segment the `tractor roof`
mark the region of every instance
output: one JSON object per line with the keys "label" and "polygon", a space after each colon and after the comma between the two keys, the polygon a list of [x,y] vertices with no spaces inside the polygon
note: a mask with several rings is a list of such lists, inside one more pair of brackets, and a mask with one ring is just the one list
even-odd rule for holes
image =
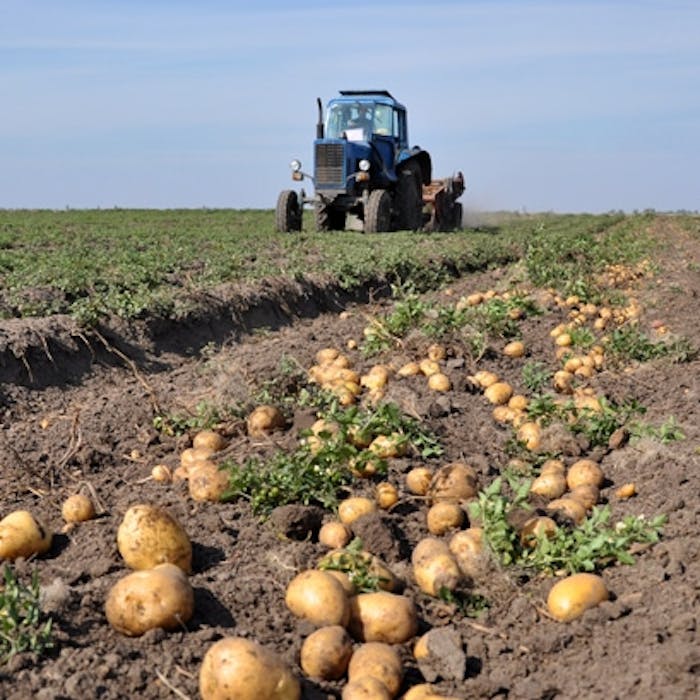
{"label": "tractor roof", "polygon": [[332,99],[330,102],[345,102],[368,101],[394,106],[405,109],[387,90],[339,90],[341,97]]}

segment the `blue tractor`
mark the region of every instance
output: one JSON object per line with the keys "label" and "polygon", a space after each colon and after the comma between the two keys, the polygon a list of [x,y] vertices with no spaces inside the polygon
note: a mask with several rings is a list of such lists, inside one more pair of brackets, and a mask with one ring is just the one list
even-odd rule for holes
{"label": "blue tractor", "polygon": [[355,228],[369,233],[397,230],[449,230],[461,226],[462,208],[457,200],[464,190],[464,181],[461,173],[443,180],[433,180],[430,154],[417,146],[409,147],[406,110],[387,90],[344,91],[336,98],[330,100],[324,113],[320,98],[318,102],[318,120],[314,145],[314,175],[303,172],[301,162],[295,159],[291,164],[293,181],[301,181],[307,178],[313,182],[315,194],[309,198],[304,191],[284,190],[279,195],[276,208],[276,228],[282,232],[301,231],[304,205],[313,205],[317,231],[341,230]]}

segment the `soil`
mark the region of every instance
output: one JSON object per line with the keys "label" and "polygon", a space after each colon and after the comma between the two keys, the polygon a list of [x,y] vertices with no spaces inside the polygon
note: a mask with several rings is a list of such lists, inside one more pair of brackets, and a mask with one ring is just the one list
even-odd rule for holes
{"label": "soil", "polygon": [[[292,616],[283,603],[286,585],[298,571],[313,567],[325,549],[315,540],[319,524],[332,513],[290,506],[262,523],[245,503],[196,503],[183,483],[166,485],[147,479],[154,463],[175,467],[191,436],[171,437],[153,429],[154,410],[184,413],[203,401],[222,406],[244,401],[266,380],[279,375],[282,355],[308,369],[318,348],[345,347],[349,338],[361,341],[367,315],[386,309],[391,300],[343,299],[320,288],[309,294],[272,283],[263,295],[246,292],[215,312],[176,326],[151,319],[131,326],[107,325],[88,335],[65,318],[19,320],[0,324],[0,513],[25,508],[42,517],[56,534],[49,554],[14,564],[20,576],[39,571],[44,612],[53,617],[55,647],[40,658],[24,652],[0,668],[0,697],[11,699],[198,698],[198,672],[205,650],[222,636],[243,635],[277,650],[296,670],[306,699],[339,698],[343,683],[305,679],[298,665],[300,645],[312,629]],[[425,532],[425,505],[405,492],[402,475],[419,461],[414,455],[391,461],[389,478],[402,492],[399,506],[357,526],[366,543],[407,583],[405,593],[416,601],[422,631],[440,627],[438,663],[417,665],[408,643],[400,648],[406,665],[403,691],[428,678],[442,694],[463,698],[690,698],[699,697],[700,649],[697,632],[700,570],[700,360],[678,363],[662,359],[625,368],[606,368],[591,381],[596,390],[617,401],[634,399],[647,409],[643,421],[657,426],[674,416],[686,439],[665,443],[651,437],[596,451],[607,478],[601,494],[617,521],[628,514],[669,515],[661,542],[638,552],[634,566],[611,566],[601,572],[612,597],[571,623],[558,623],[547,616],[545,600],[553,580],[494,567],[474,587],[490,604],[479,617],[464,617],[454,606],[420,594],[412,583],[409,553]],[[119,521],[129,506],[144,502],[162,505],[183,523],[193,542],[194,617],[181,632],[154,630],[134,639],[115,632],[106,622],[103,605],[109,588],[127,572],[114,541]],[[509,459],[504,449],[511,432],[494,421],[484,396],[467,390],[466,376],[476,369],[461,348],[453,346],[445,368],[455,388],[443,395],[428,391],[418,379],[391,383],[388,396],[439,436],[446,453],[429,466],[464,458],[478,470],[481,486],[488,484]],[[661,216],[652,225],[661,244],[656,275],[635,281],[643,327],[653,333],[661,321],[671,333],[693,340],[699,338],[700,243]],[[535,359],[556,366],[549,331],[566,317],[566,310],[553,307],[520,323],[529,357],[512,360],[492,351],[479,360],[478,369],[492,369],[521,389],[522,362]],[[225,454],[236,460],[292,444],[312,416],[301,407],[291,416],[289,429],[266,440],[252,440],[235,420],[224,426],[232,441]],[[61,501],[78,490],[92,494],[100,510],[98,518],[63,532]],[[494,270],[456,280],[450,288],[428,296],[453,301],[461,295],[506,284],[509,270]],[[616,488],[633,481],[639,494],[626,501],[614,497]],[[408,340],[400,358],[420,356],[422,340]],[[585,443],[571,444],[567,460],[590,454]],[[377,361],[347,350],[360,371]],[[354,489],[371,495],[373,484],[363,479]]]}

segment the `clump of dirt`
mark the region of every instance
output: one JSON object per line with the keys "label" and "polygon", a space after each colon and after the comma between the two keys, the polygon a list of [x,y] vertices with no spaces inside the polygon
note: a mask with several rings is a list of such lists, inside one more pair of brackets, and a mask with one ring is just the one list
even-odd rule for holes
{"label": "clump of dirt", "polygon": [[[116,326],[89,336],[65,319],[8,322],[0,330],[1,379],[0,481],[2,514],[23,507],[42,515],[57,534],[48,556],[14,564],[19,576],[38,570],[43,592],[43,609],[53,617],[55,647],[42,657],[21,653],[0,669],[0,695],[9,699],[140,698],[198,697],[197,674],[206,648],[224,635],[242,635],[274,648],[303,676],[298,666],[300,646],[309,629],[284,607],[284,588],[298,571],[314,566],[326,550],[317,541],[318,528],[333,515],[317,507],[288,506],[262,522],[244,500],[228,503],[197,503],[189,498],[185,483],[165,485],[148,478],[153,464],[175,467],[192,434],[176,438],[154,428],[154,412],[195,413],[198,405],[235,405],[272,378],[286,381],[284,366],[308,369],[320,347],[347,348],[348,340],[361,341],[366,318],[390,300],[367,306],[334,299],[327,305],[297,298],[292,307],[272,304],[257,320],[237,326],[231,309],[221,322],[121,335]],[[441,629],[442,662],[423,667],[413,659],[410,643],[404,646],[405,689],[429,677],[441,692],[459,697],[524,698],[694,697],[698,692],[697,583],[700,578],[700,469],[700,359],[680,363],[663,360],[600,372],[595,388],[610,397],[635,401],[645,408],[644,421],[657,426],[674,417],[685,439],[665,443],[654,437],[623,442],[598,454],[607,479],[601,493],[617,521],[627,515],[669,515],[661,543],[638,552],[635,565],[611,567],[602,572],[613,597],[571,624],[550,620],[544,602],[552,581],[492,566],[474,590],[489,603],[478,617],[468,617],[451,603],[419,594],[411,582],[410,551],[426,533],[426,503],[405,491],[404,474],[423,461],[415,454],[391,461],[387,478],[400,489],[398,506],[357,524],[359,533],[407,584],[405,593],[416,601],[422,631]],[[185,630],[169,634],[156,629],[139,638],[125,638],[108,627],[103,610],[108,589],[127,571],[116,549],[116,529],[126,509],[139,501],[162,505],[183,523],[194,544],[195,615]],[[477,469],[480,486],[485,486],[505,467],[510,429],[492,420],[492,408],[465,378],[478,367],[493,370],[522,392],[522,363],[537,359],[554,366],[550,329],[566,316],[562,310],[549,307],[544,315],[523,320],[520,328],[531,355],[519,360],[488,352],[475,364],[463,348],[453,348],[445,366],[454,389],[438,395],[417,381],[390,382],[387,397],[437,435],[446,453],[426,461],[432,466],[463,459]],[[700,244],[669,224],[656,225],[666,242],[656,278],[638,283],[644,325],[659,320],[673,333],[697,339]],[[293,445],[314,414],[299,406],[288,430],[261,441],[247,438],[240,419],[229,415],[227,455],[237,461]],[[60,503],[79,489],[93,495],[99,517],[61,534]],[[462,279],[430,298],[449,299],[500,284],[503,270]],[[342,683],[303,678],[303,698],[340,698]],[[638,495],[625,501],[614,497],[617,486],[634,481]],[[362,371],[375,362],[350,349],[347,353]],[[375,483],[362,479],[352,491],[372,496]],[[400,352],[407,359],[422,349],[409,343]],[[586,448],[571,445],[569,460]],[[336,305],[344,314],[323,312]]]}

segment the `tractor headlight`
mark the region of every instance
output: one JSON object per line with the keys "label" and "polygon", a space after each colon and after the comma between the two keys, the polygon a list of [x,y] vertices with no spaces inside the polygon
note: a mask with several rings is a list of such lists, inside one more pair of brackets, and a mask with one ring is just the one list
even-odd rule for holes
{"label": "tractor headlight", "polygon": [[300,161],[296,159],[295,159],[291,161],[290,166],[291,170],[296,173],[300,171],[302,167],[302,165]]}
{"label": "tractor headlight", "polygon": [[370,161],[366,159],[361,159],[358,164],[360,171],[366,172],[369,171],[370,167]]}

